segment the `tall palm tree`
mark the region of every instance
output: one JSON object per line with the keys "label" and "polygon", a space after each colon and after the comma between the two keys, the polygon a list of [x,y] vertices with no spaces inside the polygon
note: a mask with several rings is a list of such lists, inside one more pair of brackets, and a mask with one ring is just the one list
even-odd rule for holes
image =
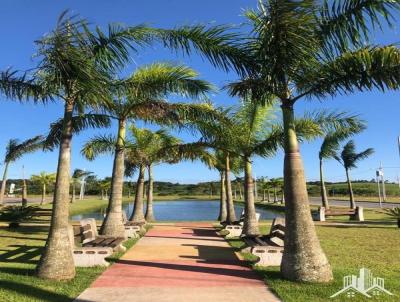
{"label": "tall palm tree", "polygon": [[[107,116],[118,121],[117,138],[114,153],[114,161],[112,177],[112,184],[109,205],[106,216],[101,229],[102,234],[113,236],[123,236],[125,231],[121,217],[122,207],[122,194],[124,171],[124,157],[125,149],[126,125],[128,119],[133,120],[139,119],[162,123],[179,123],[191,118],[206,118],[207,111],[212,112],[211,108],[202,105],[176,104],[167,103],[164,98],[171,94],[177,94],[181,96],[195,98],[205,97],[206,92],[211,91],[213,87],[206,82],[196,78],[197,74],[194,70],[182,65],[173,65],[169,63],[154,63],[154,64],[138,68],[129,78],[114,82],[117,97],[104,105],[104,110]],[[88,158],[93,159],[90,147],[84,151]],[[151,173],[151,166],[147,168]]]}
{"label": "tall palm tree", "polygon": [[397,89],[400,85],[400,50],[394,45],[384,46],[371,44],[368,39],[373,29],[382,28],[384,23],[394,24],[394,11],[400,10],[400,4],[396,1],[338,1],[323,1],[261,0],[256,10],[249,10],[245,13],[250,29],[249,36],[243,39],[242,49],[247,49],[246,62],[253,62],[247,65],[248,75],[238,82],[229,85],[231,94],[246,97],[251,96],[250,100],[265,102],[271,95],[277,98],[281,104],[284,126],[285,151],[284,168],[284,190],[287,201],[285,205],[286,226],[285,247],[281,268],[282,276],[293,281],[329,282],[333,277],[329,262],[321,248],[311,216],[303,165],[299,149],[298,139],[294,123],[294,105],[302,98],[322,98],[340,93],[344,94],[371,89]]}
{"label": "tall palm tree", "polygon": [[324,138],[319,151],[318,158],[319,156],[320,178],[321,194],[322,206],[329,210],[329,203],[325,184],[324,180],[323,165],[323,161],[330,158],[334,158],[340,146],[340,142],[355,134],[360,132],[365,129],[365,123],[361,120],[355,118],[354,123],[351,127],[343,127],[336,130],[327,134]]}
{"label": "tall palm tree", "polygon": [[[234,201],[231,194],[230,197],[226,187],[232,186],[229,184],[227,184],[226,175],[226,153],[222,151],[215,148],[216,150],[213,155],[213,168],[217,169],[220,175],[220,206],[218,218],[218,221],[228,223],[236,221],[236,216],[234,208]],[[229,161],[229,170],[236,174],[241,171],[241,164],[239,158],[237,157],[230,156]],[[230,181],[230,179],[227,180]]]}
{"label": "tall palm tree", "polygon": [[[135,221],[154,220],[153,207],[153,175],[152,170],[153,166],[161,162],[170,162],[174,159],[166,156],[160,157],[158,153],[160,149],[170,145],[174,145],[181,142],[163,129],[153,132],[147,129],[141,129],[137,128],[132,124],[128,129],[129,139],[124,138],[124,157],[126,158],[127,170],[124,169],[127,176],[131,176],[137,168],[139,171],[139,176],[136,188],[135,203],[134,212],[131,218]],[[82,149],[82,153],[90,160],[94,159],[98,154],[107,152],[115,154],[116,138],[108,136],[96,136],[88,141]],[[144,176],[146,168],[149,170],[149,180],[147,188],[148,192],[147,196],[148,198],[147,202],[146,217],[143,214]],[[121,214],[122,208],[122,204],[119,213]],[[121,217],[118,218],[122,223]],[[107,213],[111,210],[108,209]]]}
{"label": "tall palm tree", "polygon": [[374,153],[374,151],[371,147],[359,153],[356,152],[355,144],[353,140],[351,140],[344,145],[342,150],[340,156],[334,154],[334,158],[345,168],[347,182],[348,186],[348,190],[350,195],[350,208],[355,209],[356,207],[352,186],[349,174],[349,170],[354,169],[352,168],[357,168],[357,163],[362,160],[368,157]]}
{"label": "tall palm tree", "polygon": [[56,174],[54,173],[47,173],[43,171],[36,175],[32,175],[31,177],[31,181],[39,183],[42,187],[42,193],[40,205],[41,205],[45,202],[46,196],[46,190],[48,186],[54,184],[56,179]]}
{"label": "tall palm tree", "polygon": [[0,197],[0,204],[3,203],[7,180],[7,175],[10,164],[14,162],[20,158],[24,155],[35,151],[43,147],[43,136],[36,136],[32,138],[21,142],[17,139],[10,139],[7,144],[6,149],[4,160],[4,169],[2,182],[1,186]]}

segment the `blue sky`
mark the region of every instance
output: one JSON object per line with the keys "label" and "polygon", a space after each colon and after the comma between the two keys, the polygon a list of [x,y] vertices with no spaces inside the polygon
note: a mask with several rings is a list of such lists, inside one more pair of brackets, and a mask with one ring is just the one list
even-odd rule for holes
{"label": "blue sky", "polygon": [[[67,9],[84,17],[94,24],[104,26],[110,22],[118,22],[128,25],[144,23],[162,27],[199,23],[226,24],[238,24],[245,20],[241,17],[242,9],[256,6],[256,0],[206,0],[198,1],[176,0],[131,1],[125,0],[103,1],[95,0],[77,1],[55,1],[3,0],[0,12],[0,36],[2,40],[0,51],[0,69],[3,70],[11,66],[22,71],[33,66],[32,56],[35,52],[34,41],[53,28],[60,13]],[[400,108],[399,104],[400,92],[388,92],[384,94],[376,91],[326,99],[322,101],[302,101],[295,106],[299,115],[306,110],[322,108],[338,109],[358,114],[368,122],[368,130],[354,138],[360,151],[371,146],[375,149],[375,154],[363,162],[352,173],[354,179],[371,179],[374,175],[374,171],[381,161],[385,167],[396,167],[386,169],[385,173],[389,179],[395,180],[400,172],[400,160],[397,145],[397,137],[400,133]],[[12,102],[0,96],[1,111],[0,120],[0,156],[3,156],[5,145],[10,138],[25,139],[48,131],[48,125],[62,115],[62,103],[50,104],[46,106]],[[136,66],[162,60],[184,63],[199,71],[201,77],[220,87],[235,78],[235,74],[227,74],[217,70],[198,56],[181,57],[159,47],[142,51],[134,57],[134,63],[126,69],[128,73],[134,70]],[[163,165],[156,167],[155,172],[157,180],[187,183],[219,179],[217,172],[208,169],[199,163],[184,162],[173,166]],[[100,177],[109,176],[111,172],[112,161],[110,156],[103,156],[92,162],[88,162],[80,156],[79,151],[82,145],[90,136],[111,131],[105,130],[87,131],[73,139],[72,168],[80,168],[92,171]],[[10,167],[9,176],[13,178],[20,178],[23,164],[28,175],[44,171],[56,171],[57,153],[37,153],[26,156]],[[281,153],[272,159],[254,159],[254,169],[256,176],[278,177],[282,175],[283,157]],[[317,157],[320,141],[302,144],[302,152],[308,180],[318,180],[318,164]],[[326,176],[328,180],[339,181],[344,179],[344,171],[339,164],[332,160],[326,163]],[[397,28],[377,34],[376,43],[391,43],[400,41],[397,21]],[[234,105],[238,102],[222,92],[211,97],[217,105]],[[182,132],[182,139],[191,140],[189,134]]]}

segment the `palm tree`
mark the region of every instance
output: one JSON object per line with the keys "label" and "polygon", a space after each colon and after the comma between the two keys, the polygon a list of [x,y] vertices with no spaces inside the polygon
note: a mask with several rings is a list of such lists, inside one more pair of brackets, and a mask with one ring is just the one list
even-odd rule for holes
{"label": "palm tree", "polygon": [[397,89],[400,85],[400,52],[395,45],[384,46],[371,44],[368,39],[373,29],[382,28],[384,23],[392,24],[394,17],[393,12],[400,10],[400,4],[396,1],[318,1],[264,0],[259,2],[258,10],[249,10],[245,14],[249,22],[250,31],[249,36],[242,38],[241,49],[247,49],[245,61],[253,63],[243,64],[248,71],[247,75],[237,83],[229,84],[231,95],[239,95],[245,98],[249,96],[251,100],[264,102],[272,96],[276,97],[281,104],[284,126],[285,151],[284,168],[284,190],[287,201],[285,207],[286,224],[285,247],[281,269],[282,274],[285,278],[296,281],[328,282],[333,278],[330,265],[320,246],[311,215],[302,160],[299,149],[298,139],[294,125],[294,106],[301,98],[322,98],[340,93],[347,94],[356,91],[370,90],[376,88],[380,90]]}
{"label": "palm tree", "polygon": [[324,138],[320,148],[318,156],[319,156],[320,178],[321,194],[322,206],[329,210],[329,203],[325,184],[324,180],[323,165],[323,161],[330,158],[334,158],[340,146],[340,142],[355,134],[360,132],[365,129],[365,123],[361,120],[354,118],[354,124],[350,127],[346,127],[340,128],[334,131],[327,134]]}
{"label": "palm tree", "polygon": [[277,190],[281,188],[283,183],[283,178],[271,178],[269,182],[270,182],[270,185],[273,190],[274,202],[275,203],[279,202],[278,201],[278,199]]}
{"label": "palm tree", "polygon": [[78,183],[84,178],[92,174],[92,172],[87,171],[79,169],[75,169],[72,174],[71,181],[72,190],[71,203],[74,203],[76,200],[76,184]]}
{"label": "palm tree", "polygon": [[[236,219],[233,200],[232,196],[228,195],[227,187],[231,186],[227,184],[226,175],[227,175],[226,168],[226,153],[220,150],[216,150],[213,155],[214,168],[218,169],[220,176],[220,206],[218,218],[218,221],[228,223],[235,221]],[[240,167],[239,158],[230,156],[230,162],[229,166],[230,170],[234,173],[239,173]],[[227,180],[230,181],[230,179]]]}
{"label": "palm tree", "polygon": [[362,160],[368,157],[374,153],[374,151],[371,147],[359,153],[356,152],[355,148],[355,144],[353,140],[351,140],[344,145],[342,150],[340,156],[334,154],[334,157],[345,169],[348,187],[348,189],[350,196],[350,208],[355,209],[356,207],[355,201],[349,174],[349,170],[357,167],[357,163]]}
{"label": "palm tree", "polygon": [[40,205],[41,205],[45,202],[46,194],[46,189],[49,185],[54,184],[54,183],[56,179],[56,174],[54,173],[47,173],[43,171],[39,173],[41,174],[31,176],[31,181],[39,183],[42,187],[42,193]]}
{"label": "palm tree", "polygon": [[106,179],[102,181],[99,184],[102,196],[101,197],[102,200],[107,200],[108,198],[108,191],[110,190],[111,186],[111,180],[108,180]]}
{"label": "palm tree", "polygon": [[[173,136],[163,129],[153,132],[146,128],[141,129],[131,126],[130,131],[133,139],[127,147],[127,163],[128,167],[126,175],[132,175],[133,169],[134,167],[138,167],[139,173],[138,178],[133,212],[130,217],[131,221],[139,222],[148,221],[150,222],[155,220],[153,208],[153,178],[152,167],[156,164],[163,162],[173,163],[177,161],[177,158],[170,153],[168,154],[161,154],[161,150],[180,143],[180,140]],[[148,170],[147,200],[146,214],[144,216],[144,205],[143,201],[144,185],[144,176],[146,167]]]}
{"label": "palm tree", "polygon": [[[174,65],[167,63],[154,63],[154,64],[138,68],[128,79],[119,80],[114,83],[116,93],[119,97],[105,104],[104,109],[108,117],[115,119],[118,123],[117,141],[115,147],[110,202],[106,216],[101,229],[102,234],[113,236],[122,236],[125,232],[121,217],[122,205],[122,192],[124,172],[124,163],[126,124],[128,119],[134,120],[139,119],[150,120],[154,122],[171,123],[179,123],[191,118],[205,118],[209,106],[182,104],[170,104],[164,101],[164,98],[173,93],[186,97],[197,98],[204,97],[206,92],[212,90],[211,84],[196,78],[197,74],[194,70],[182,65]],[[93,159],[91,147],[84,150],[86,158]],[[125,86],[121,93],[121,86]],[[147,168],[151,173],[151,167]]]}
{"label": "palm tree", "polygon": [[0,197],[0,204],[3,204],[4,196],[6,188],[7,178],[8,169],[10,164],[14,162],[20,158],[24,155],[35,151],[43,147],[43,136],[36,136],[21,142],[17,139],[10,139],[7,144],[5,156],[4,161],[4,167],[3,178],[1,186]]}
{"label": "palm tree", "polygon": [[190,54],[195,49],[218,66],[226,70],[233,68],[239,72],[245,71],[238,64],[242,59],[244,51],[237,48],[233,41],[237,35],[225,33],[226,27],[185,26],[173,29],[158,29],[140,25],[125,28],[119,25],[108,25],[108,33],[104,33],[98,26],[92,31],[86,20],[68,17],[67,12],[63,12],[59,18],[56,29],[41,39],[35,42],[38,47],[38,65],[21,75],[10,69],[0,72],[0,91],[10,99],[42,101],[61,99],[64,103],[64,117],[55,131],[58,135],[57,141],[60,149],[55,192],[54,193],[54,207],[48,239],[37,270],[38,276],[49,279],[72,279],[75,274],[72,255],[68,239],[68,210],[70,153],[72,134],[91,126],[105,126],[109,121],[103,117],[85,119],[80,116],[74,124],[73,112],[83,113],[86,108],[95,107],[100,102],[108,102],[110,98],[110,81],[114,76],[130,59],[130,52],[135,51],[154,42],[161,42],[164,46]]}

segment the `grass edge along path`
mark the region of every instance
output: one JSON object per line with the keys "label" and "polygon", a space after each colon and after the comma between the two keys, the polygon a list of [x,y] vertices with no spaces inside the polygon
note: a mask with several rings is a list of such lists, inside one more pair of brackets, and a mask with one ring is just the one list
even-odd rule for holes
{"label": "grass edge along path", "polygon": [[[92,283],[108,267],[77,268],[76,276],[73,280],[67,281],[51,281],[38,278],[33,274],[47,235],[47,227],[41,226],[24,226],[13,230],[1,225],[0,230],[0,244],[1,248],[0,253],[0,301],[15,302],[36,302],[40,301],[53,302],[68,302],[72,301]],[[106,259],[111,265],[125,253],[119,252]],[[139,239],[129,239],[124,244],[128,251]]]}

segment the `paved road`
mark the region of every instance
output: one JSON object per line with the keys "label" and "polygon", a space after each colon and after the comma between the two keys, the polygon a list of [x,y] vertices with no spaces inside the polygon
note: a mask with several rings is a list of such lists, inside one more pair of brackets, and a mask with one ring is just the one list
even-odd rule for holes
{"label": "paved road", "polygon": [[198,223],[157,224],[116,263],[109,268],[87,289],[74,301],[79,302],[89,302],[123,301],[148,302],[152,301],[163,302],[203,302],[226,301],[255,302],[276,302],[280,301],[267,287],[260,277],[243,262],[237,256],[225,240],[217,234],[211,224]]}
{"label": "paved road", "polygon": [[[365,208],[380,208],[380,207],[379,203],[375,202],[361,201],[356,201],[356,204]],[[337,200],[333,199],[329,199],[329,204],[332,206],[349,206],[349,201]],[[320,197],[310,197],[310,203],[313,205],[322,205]],[[385,208],[391,208],[395,206],[400,206],[400,204],[398,203],[382,203],[382,207]]]}

